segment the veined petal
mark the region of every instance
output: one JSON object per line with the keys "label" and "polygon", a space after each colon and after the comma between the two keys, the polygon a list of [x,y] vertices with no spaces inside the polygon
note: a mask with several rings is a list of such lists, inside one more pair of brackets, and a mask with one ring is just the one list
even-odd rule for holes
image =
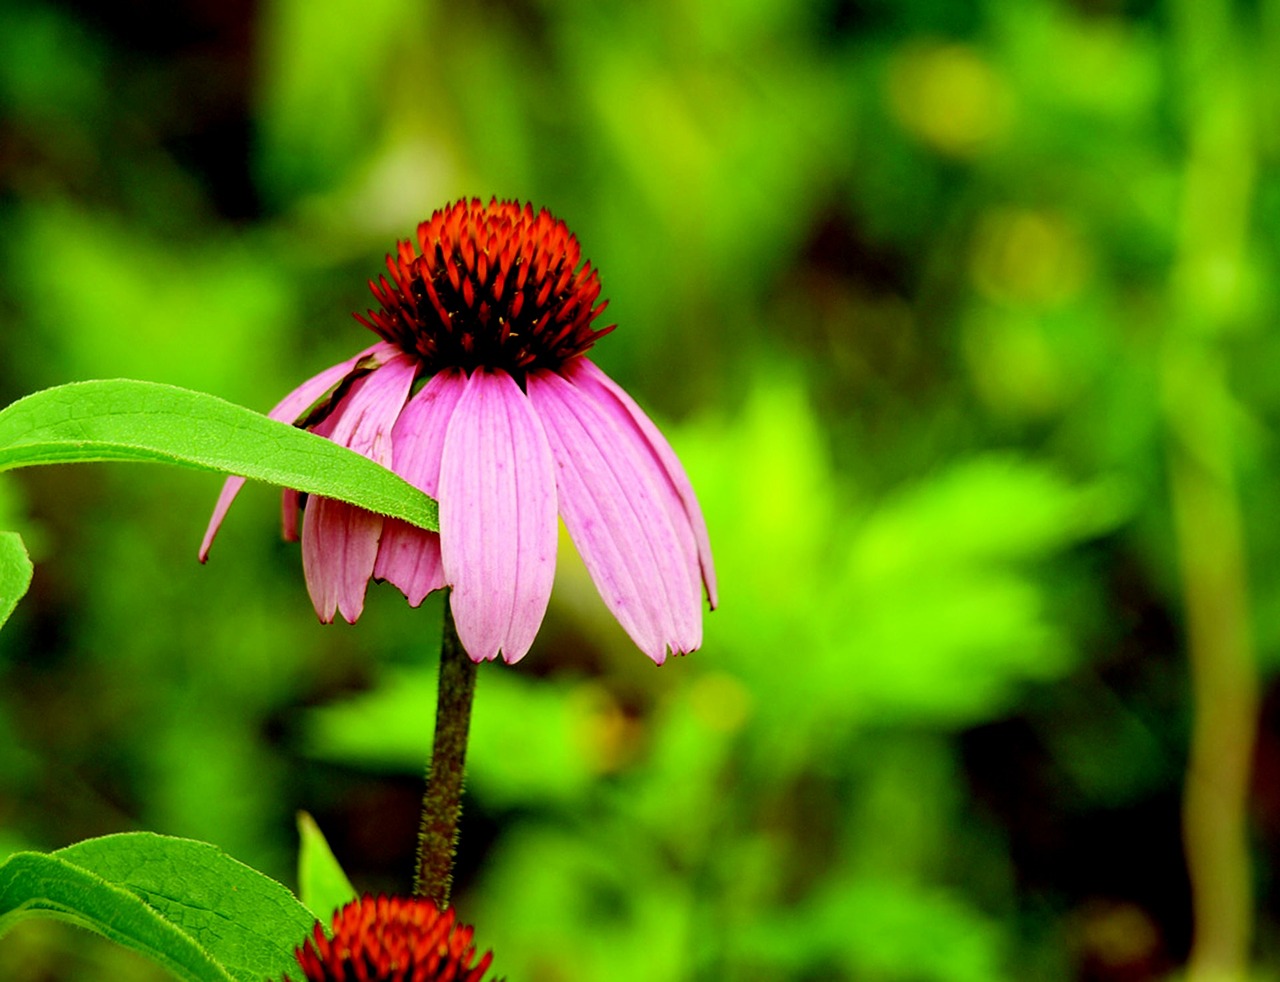
{"label": "veined petal", "polygon": [[[300,506],[304,503],[302,494],[294,489],[283,489],[281,500],[281,531],[283,540],[289,542],[300,541],[298,513]],[[309,430],[314,434],[331,440],[335,424],[341,413],[336,411],[329,414]],[[342,408],[340,400],[335,410]]]}
{"label": "veined petal", "polygon": [[525,394],[507,372],[480,369],[471,374],[453,413],[445,439],[439,479],[440,533],[445,580],[454,588],[450,600],[460,639],[473,661],[492,659],[500,652],[509,664],[521,659],[531,645],[545,613],[554,577],[557,525],[554,463],[545,433]]}
{"label": "veined petal", "polygon": [[668,648],[677,653],[689,652],[701,645],[701,605],[696,538],[682,500],[645,436],[618,407],[616,400],[597,386],[581,388],[553,372],[531,372],[526,384],[530,400],[544,426],[556,462],[560,513],[606,605],[641,649],[660,665],[665,659]]}
{"label": "veined petal", "polygon": [[328,391],[336,386],[364,360],[373,359],[382,365],[399,355],[398,349],[384,342],[380,342],[360,352],[351,358],[320,373],[303,383],[287,395],[267,414],[270,418],[290,423],[295,422]]}
{"label": "veined petal", "polygon": [[[352,372],[361,360],[371,357],[388,360],[398,350],[384,342],[379,342],[345,361],[329,368],[304,382],[288,394],[267,414],[270,418],[292,424],[326,392],[338,384]],[[205,563],[213,540],[229,508],[245,482],[244,477],[232,476],[225,481],[204,536],[198,555],[200,562]]]}
{"label": "veined petal", "polygon": [[[311,495],[304,512],[302,546],[304,572],[317,614],[326,623],[332,620],[336,611],[353,624],[362,611],[366,589],[375,564],[384,518],[342,502]],[[392,429],[412,385],[418,362],[406,355],[398,353],[371,374],[357,381],[336,407],[324,427],[329,438],[385,465],[390,462]]]}
{"label": "veined petal", "polygon": [[418,365],[417,359],[398,352],[375,371],[356,382],[333,414],[334,422],[331,434],[327,434],[332,441],[362,454],[386,466],[391,464],[392,430],[410,392]]}
{"label": "veined petal", "polygon": [[383,517],[337,500],[311,495],[304,510],[302,526],[302,557],[306,584],[318,617],[324,623],[331,623],[339,611],[349,623],[354,623],[362,613],[367,584],[376,558]]}
{"label": "veined petal", "polygon": [[563,366],[561,373],[584,391],[594,393],[598,405],[608,408],[609,413],[625,426],[635,428],[659,463],[682,503],[697,542],[701,576],[711,610],[718,606],[716,578],[707,527],[694,490],[676,454],[656,426],[625,391],[597,366],[585,357],[577,357]]}
{"label": "veined petal", "polygon": [[[466,376],[455,370],[445,370],[436,374],[404,407],[392,430],[392,469],[426,494],[437,497],[441,460],[449,421],[466,385]],[[438,533],[421,529],[396,519],[387,519],[385,523],[374,572],[375,578],[389,581],[403,592],[411,606],[417,607],[429,593],[445,586],[445,580]]]}

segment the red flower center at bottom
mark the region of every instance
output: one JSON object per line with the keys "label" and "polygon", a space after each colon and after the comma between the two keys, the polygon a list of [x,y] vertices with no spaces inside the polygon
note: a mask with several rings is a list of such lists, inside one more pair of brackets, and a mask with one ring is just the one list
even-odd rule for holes
{"label": "red flower center at bottom", "polygon": [[[321,924],[295,953],[306,982],[346,982],[357,979],[369,982],[482,982],[492,960],[491,951],[476,961],[472,927],[456,923],[453,908],[442,911],[430,900],[367,895],[342,907],[334,916],[331,937],[326,937]],[[293,982],[287,974],[283,982]]]}
{"label": "red flower center at bottom", "polygon": [[557,369],[567,360],[586,351],[614,326],[594,330],[591,324],[608,303],[595,304],[601,291],[598,275],[589,262],[582,263],[580,245],[564,223],[543,209],[535,213],[530,205],[475,199],[453,203],[418,226],[416,243],[402,239],[395,254],[387,255],[388,274],[369,284],[382,309],[355,317],[390,343],[419,358],[430,372],[452,367],[470,371],[480,367],[505,370],[518,378],[537,368]]}

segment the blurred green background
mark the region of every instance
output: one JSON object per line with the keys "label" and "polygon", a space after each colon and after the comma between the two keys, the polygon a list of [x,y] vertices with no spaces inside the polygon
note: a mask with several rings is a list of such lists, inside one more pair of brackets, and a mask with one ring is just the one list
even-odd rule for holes
{"label": "blurred green background", "polygon": [[[185,384],[264,411],[295,384],[370,342],[352,318],[394,240],[460,195],[527,199],[565,219],[600,272],[616,330],[591,355],[654,414],[690,471],[710,524],[723,597],[700,652],[656,670],[609,618],[566,539],[547,623],[522,664],[481,668],[456,903],[510,980],[1144,980],[1181,973],[1192,950],[1249,948],[1255,978],[1280,978],[1280,688],[1280,521],[1275,520],[1280,406],[1280,0],[983,0],[659,0],[489,0],[467,5],[388,0],[8,1],[0,6],[0,403],[66,380],[123,376]],[[204,569],[194,557],[219,481],[165,468],[95,465],[24,471],[0,479],[0,527],[20,530],[38,562],[32,591],[0,637],[0,852],[138,828],[204,839],[292,884],[297,809],[312,811],[360,889],[408,891],[432,720],[439,601],[411,611],[392,587],[375,587],[359,625],[319,626],[306,596],[297,546],[279,542],[276,495],[258,486],[243,494]],[[31,923],[0,942],[0,979],[162,979],[160,971],[70,927]],[[1184,788],[1188,815],[1206,815],[1200,870],[1183,845]]]}

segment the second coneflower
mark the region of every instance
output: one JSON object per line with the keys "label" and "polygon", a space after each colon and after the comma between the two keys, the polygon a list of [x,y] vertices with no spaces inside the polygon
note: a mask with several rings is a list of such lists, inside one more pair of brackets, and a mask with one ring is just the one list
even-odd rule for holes
{"label": "second coneflower", "polygon": [[[453,908],[443,911],[430,900],[365,895],[334,914],[330,934],[317,922],[311,935],[294,952],[305,982],[482,982],[492,962],[492,952],[477,957],[471,927],[456,923]],[[293,981],[285,974],[283,982]]]}
{"label": "second coneflower", "polygon": [[[559,514],[605,603],[637,645],[657,663],[700,646],[702,592],[716,605],[715,577],[706,527],[692,487],[670,445],[631,398],[583,354],[609,329],[591,326],[601,311],[599,278],[563,222],[518,203],[471,200],[438,211],[387,259],[389,274],[370,284],[380,308],[359,319],[383,340],[300,385],[269,413],[273,418],[299,425],[379,461],[439,501],[439,535],[316,496],[306,501],[301,530],[304,572],[319,618],[357,620],[370,577],[390,581],[416,606],[435,589],[449,586],[458,635],[471,659],[517,661],[528,651],[546,611],[554,573]],[[231,477],[224,487],[200,550],[201,561],[244,479]],[[298,493],[284,492],[284,535],[297,538]]]}

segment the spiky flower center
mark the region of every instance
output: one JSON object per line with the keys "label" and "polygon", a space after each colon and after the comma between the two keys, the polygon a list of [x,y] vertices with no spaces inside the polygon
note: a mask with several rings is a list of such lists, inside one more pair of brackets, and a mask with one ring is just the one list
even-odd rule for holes
{"label": "spiky flower center", "polygon": [[591,323],[605,308],[606,301],[598,304],[600,281],[590,262],[582,263],[580,245],[565,225],[544,209],[535,214],[531,205],[474,199],[453,203],[418,226],[416,243],[404,239],[387,259],[388,275],[369,284],[382,309],[355,316],[386,340],[421,359],[429,372],[452,366],[470,371],[479,367],[503,369],[519,377],[536,368],[558,369],[567,360],[583,352],[613,328],[593,329]]}
{"label": "spiky flower center", "polygon": [[[331,938],[326,936],[320,924],[315,925],[314,933],[295,953],[307,982],[347,982],[358,979],[368,982],[481,982],[492,961],[491,951],[476,961],[472,927],[456,924],[453,908],[442,912],[431,900],[367,895],[343,907],[334,917]],[[292,982],[287,974],[283,982]]]}

